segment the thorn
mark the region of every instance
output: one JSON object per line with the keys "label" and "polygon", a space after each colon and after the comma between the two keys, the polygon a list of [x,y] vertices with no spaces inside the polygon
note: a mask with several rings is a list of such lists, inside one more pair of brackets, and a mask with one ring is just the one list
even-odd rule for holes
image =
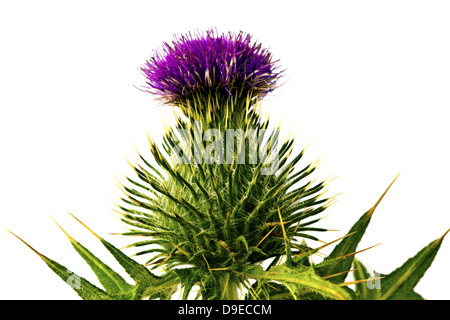
{"label": "thorn", "polygon": [[135,150],[139,157],[141,157],[141,155],[138,150],[135,144],[133,144],[133,146]]}
{"label": "thorn", "polygon": [[379,244],[377,244],[373,246],[369,247],[365,249],[363,249],[359,251],[354,252],[343,256],[340,257],[344,259],[345,259],[351,256],[353,256],[357,254],[365,251],[375,247],[381,244],[380,242]]}
{"label": "thorn", "polygon": [[[321,198],[323,195],[329,191],[328,189],[324,189],[324,191],[319,194],[314,198],[318,199]],[[339,194],[336,195],[329,198],[330,199],[335,199],[335,196],[336,198]]]}
{"label": "thorn", "polygon": [[135,166],[124,156],[124,157],[127,162],[132,168],[136,173],[137,175],[137,171]]}
{"label": "thorn", "polygon": [[326,186],[337,178],[337,176],[335,175],[333,176],[331,176],[323,181],[323,185]]}
{"label": "thorn", "polygon": [[125,187],[118,179],[119,178],[116,178],[113,174],[113,177],[122,188],[126,188]]}
{"label": "thorn", "polygon": [[93,231],[77,218],[72,214],[69,211],[68,213],[81,224],[89,231],[97,238],[98,238],[98,239],[103,241],[104,240]]}
{"label": "thorn", "polygon": [[315,168],[317,168],[321,162],[322,162],[326,155],[323,156],[316,160],[316,161],[313,166]]}
{"label": "thorn", "polygon": [[309,141],[305,147],[303,148],[302,153],[308,148],[312,140],[312,136]]}
{"label": "thorn", "polygon": [[155,145],[153,140],[149,132],[147,131],[146,130],[147,138],[149,145],[150,149],[153,149],[154,144]]}
{"label": "thorn", "polygon": [[130,244],[126,246],[120,248],[121,250],[124,249],[136,247],[135,243],[131,243],[133,244]]}
{"label": "thorn", "polygon": [[375,210],[379,204],[390,188],[398,177],[400,173],[397,174],[397,175],[385,191],[379,199],[375,204],[369,211],[366,217],[365,216],[366,221],[371,218]]}
{"label": "thorn", "polygon": [[[112,200],[108,198],[107,200],[112,203],[115,207],[119,207],[119,205]],[[122,200],[122,198],[116,194],[113,193],[113,195],[121,200]]]}
{"label": "thorn", "polygon": [[385,278],[383,277],[377,277],[375,278],[371,278],[367,279],[359,280],[338,284],[338,286],[348,286],[354,284],[363,282],[367,282],[375,280]]}
{"label": "thorn", "polygon": [[57,223],[55,219],[54,219],[50,216],[49,216],[55,223],[63,232],[69,239],[70,240],[74,239]]}
{"label": "thorn", "polygon": [[268,237],[277,226],[274,226],[261,240],[256,246],[257,247]]}
{"label": "thorn", "polygon": [[346,237],[354,234],[358,232],[356,231],[354,232],[353,232],[337,239],[330,242],[326,243],[320,247],[317,248],[317,250],[320,250],[328,246],[329,245],[330,245]]}
{"label": "thorn", "polygon": [[323,216],[317,219],[320,221],[330,216],[330,214]]}
{"label": "thorn", "polygon": [[438,240],[442,242],[447,234],[450,232],[450,227]]}
{"label": "thorn", "polygon": [[323,204],[323,207],[328,208],[334,204],[338,201],[337,198],[338,196],[342,194],[343,193],[340,193],[330,197],[327,201],[327,202]]}
{"label": "thorn", "polygon": [[315,254],[323,258],[327,257],[326,256],[325,254],[320,252],[315,249],[305,249],[295,244],[292,244],[293,247],[298,249],[302,251],[294,255],[294,257],[304,254],[307,250],[309,254],[309,257],[313,257],[311,256]]}
{"label": "thorn", "polygon": [[286,232],[284,227],[284,223],[281,215],[280,209],[278,207],[278,213],[282,229],[284,239],[286,240],[284,241],[287,241],[287,237]]}
{"label": "thorn", "polygon": [[123,219],[123,216],[125,216],[125,214],[117,210],[113,209],[111,210],[114,211],[120,214],[121,216],[122,214],[122,217],[112,212],[109,213],[114,216],[116,218],[120,220]]}
{"label": "thorn", "polygon": [[324,279],[324,280],[330,278],[340,275],[348,273],[356,270],[357,269],[353,269],[346,271],[330,275],[328,275],[321,278]]}
{"label": "thorn", "polygon": [[11,231],[7,229],[5,229],[22,242],[29,248],[39,256],[40,258],[44,259],[47,258],[32,247],[22,239]]}

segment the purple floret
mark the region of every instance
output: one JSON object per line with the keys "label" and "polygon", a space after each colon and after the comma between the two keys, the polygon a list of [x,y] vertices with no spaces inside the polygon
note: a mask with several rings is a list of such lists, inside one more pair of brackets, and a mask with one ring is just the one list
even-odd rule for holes
{"label": "purple floret", "polygon": [[230,33],[219,35],[212,30],[208,30],[205,35],[198,35],[194,36],[190,33],[174,39],[172,45],[164,43],[162,50],[154,54],[141,68],[147,79],[146,91],[156,94],[165,102],[174,103],[183,99],[196,92],[222,92],[229,95],[250,93],[251,97],[262,97],[274,89],[276,81],[280,76],[280,72],[276,72],[276,67],[268,50],[261,47],[261,44],[251,42],[251,35],[242,32],[235,34]]}

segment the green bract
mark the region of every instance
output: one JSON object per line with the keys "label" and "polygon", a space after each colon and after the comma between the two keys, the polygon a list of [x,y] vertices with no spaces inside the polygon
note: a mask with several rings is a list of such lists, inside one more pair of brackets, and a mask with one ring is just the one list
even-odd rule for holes
{"label": "green bract", "polygon": [[[355,257],[360,242],[383,195],[350,229],[344,238],[312,248],[306,242],[320,240],[317,235],[328,230],[313,226],[333,200],[324,196],[325,181],[316,183],[311,176],[315,169],[315,164],[301,164],[303,152],[293,154],[294,138],[279,142],[280,130],[269,126],[269,122],[260,116],[258,99],[273,89],[277,78],[268,52],[251,43],[249,37],[215,37],[211,32],[204,38],[185,38],[167,49],[167,55],[148,61],[146,72],[155,91],[180,109],[175,126],[166,128],[161,147],[148,138],[152,158],[139,155],[139,162],[132,165],[135,176],[126,177],[121,186],[126,196],[122,198],[117,210],[130,229],[121,235],[138,237],[128,246],[141,249],[136,255],[148,255],[147,263],[140,264],[93,232],[135,282],[129,283],[68,234],[70,243],[96,274],[103,288],[99,288],[33,249],[57,275],[74,288],[82,299],[170,299],[180,289],[182,298],[215,299],[422,299],[413,289],[433,261],[445,235],[431,243],[393,272],[375,279]],[[334,245],[334,250],[318,264],[309,258],[328,245]],[[346,282],[349,273],[353,273],[354,281]]]}

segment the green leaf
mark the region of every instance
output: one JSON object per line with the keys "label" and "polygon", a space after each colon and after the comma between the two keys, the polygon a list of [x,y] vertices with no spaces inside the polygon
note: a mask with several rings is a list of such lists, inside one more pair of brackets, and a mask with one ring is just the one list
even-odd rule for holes
{"label": "green leaf", "polygon": [[127,283],[120,275],[105,264],[87,249],[73,238],[55,221],[56,224],[58,225],[68,238],[74,248],[86,262],[91,268],[97,277],[103,287],[109,295],[114,297],[120,299],[132,300],[134,296],[135,290],[134,286]]}
{"label": "green leaf", "polygon": [[108,293],[92,284],[87,280],[83,278],[72,272],[64,266],[53,260],[43,255],[33,248],[23,240],[19,237],[10,231],[8,231],[20,240],[41,258],[49,267],[52,270],[65,282],[72,287],[83,300],[111,300],[113,299]]}
{"label": "green leaf", "polygon": [[433,241],[416,254],[415,256],[409,259],[401,266],[388,275],[382,280],[381,285],[382,294],[380,298],[382,300],[395,300],[418,299],[422,297],[413,291],[414,288],[430,266],[438,251],[446,234],[450,231],[450,228],[443,236]]}
{"label": "green leaf", "polygon": [[303,267],[297,267],[291,268],[283,264],[279,266],[270,268],[268,271],[264,271],[260,266],[250,266],[243,271],[244,276],[261,280],[276,281],[281,283],[288,288],[295,299],[299,299],[303,293],[314,292],[318,293],[327,298],[342,300],[351,300],[352,298],[348,291],[341,287],[321,278],[315,273],[313,268]]}
{"label": "green leaf", "polygon": [[[322,276],[326,275],[341,274],[330,279],[330,281],[334,283],[340,283],[345,282],[346,274],[350,269],[352,262],[354,253],[364,234],[370,222],[372,215],[379,204],[398,176],[392,181],[392,182],[373,207],[364,214],[360,218],[352,227],[347,234],[349,236],[344,238],[334,249],[328,257],[324,259],[324,263],[336,258],[348,256],[348,259],[343,259],[336,263],[331,264],[326,268],[324,268],[321,274]],[[317,266],[321,267],[321,263]]]}
{"label": "green leaf", "polygon": [[150,299],[159,298],[165,298],[173,292],[175,287],[179,284],[179,279],[175,272],[168,273],[164,276],[157,276],[152,273],[145,267],[126,255],[119,249],[114,246],[110,243],[99,236],[73,215],[71,215],[94,235],[94,236],[98,238],[106,248],[114,257],[135,282],[136,288],[136,299],[141,299],[149,297]]}

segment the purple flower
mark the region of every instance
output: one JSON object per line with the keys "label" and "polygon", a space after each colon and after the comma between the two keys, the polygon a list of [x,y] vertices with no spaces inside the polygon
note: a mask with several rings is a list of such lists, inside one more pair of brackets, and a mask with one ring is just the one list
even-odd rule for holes
{"label": "purple flower", "polygon": [[273,90],[281,72],[276,71],[277,67],[273,61],[270,52],[257,43],[251,43],[251,35],[241,32],[235,34],[231,33],[219,35],[212,30],[208,30],[205,35],[195,35],[189,34],[176,37],[171,45],[164,43],[161,51],[155,51],[153,56],[140,68],[148,80],[145,91],[158,95],[163,102],[176,104],[196,94],[218,93],[229,96],[240,95],[250,95],[250,98],[260,98]]}

